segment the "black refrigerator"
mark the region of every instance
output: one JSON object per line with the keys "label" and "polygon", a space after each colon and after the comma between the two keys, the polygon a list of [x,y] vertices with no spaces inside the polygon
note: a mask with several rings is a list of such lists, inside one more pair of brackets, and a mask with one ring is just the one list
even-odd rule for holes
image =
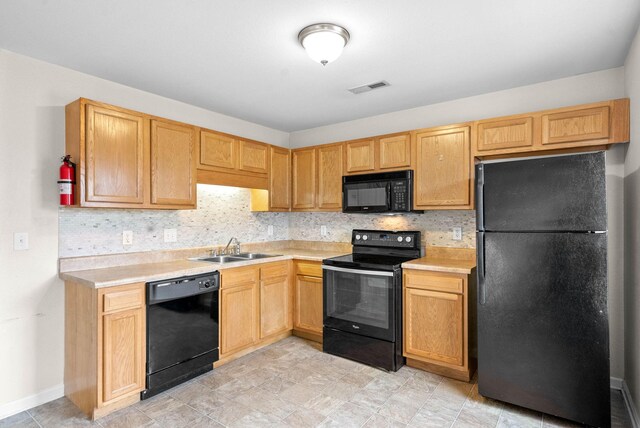
{"label": "black refrigerator", "polygon": [[610,389],[607,296],[607,225],[604,152],[479,164],[476,168],[477,197],[478,327],[478,388],[481,395],[593,426],[610,427]]}

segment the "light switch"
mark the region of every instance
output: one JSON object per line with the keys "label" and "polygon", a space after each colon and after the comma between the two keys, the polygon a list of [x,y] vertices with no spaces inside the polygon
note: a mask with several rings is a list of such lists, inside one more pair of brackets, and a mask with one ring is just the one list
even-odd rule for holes
{"label": "light switch", "polygon": [[453,227],[452,230],[452,239],[455,240],[462,240],[462,228],[460,227]]}
{"label": "light switch", "polygon": [[273,236],[274,232],[274,230],[273,225],[268,225],[267,234],[269,236]]}
{"label": "light switch", "polygon": [[17,232],[15,233],[14,234],[14,250],[18,251],[27,250],[29,249],[29,240],[28,233],[26,232]]}
{"label": "light switch", "polygon": [[326,225],[322,225],[321,228],[321,236],[327,236],[327,227]]}

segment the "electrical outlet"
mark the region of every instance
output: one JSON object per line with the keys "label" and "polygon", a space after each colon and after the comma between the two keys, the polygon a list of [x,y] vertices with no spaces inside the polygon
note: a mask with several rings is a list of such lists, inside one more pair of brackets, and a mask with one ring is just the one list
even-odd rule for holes
{"label": "electrical outlet", "polygon": [[123,231],[122,234],[122,241],[123,245],[132,245],[133,243],[133,232],[131,231]]}
{"label": "electrical outlet", "polygon": [[452,230],[452,239],[455,240],[462,240],[462,228],[460,227],[453,227]]}
{"label": "electrical outlet", "polygon": [[274,234],[274,230],[273,225],[268,225],[267,232],[268,236],[273,236]]}
{"label": "electrical outlet", "polygon": [[327,236],[327,227],[324,225],[321,226],[321,232],[320,230],[321,236]]}
{"label": "electrical outlet", "polygon": [[164,229],[164,242],[176,242],[177,240],[177,230],[174,228],[170,229]]}
{"label": "electrical outlet", "polygon": [[15,233],[14,234],[14,250],[18,251],[27,250],[29,249],[29,244],[28,233],[26,232],[17,232]]}

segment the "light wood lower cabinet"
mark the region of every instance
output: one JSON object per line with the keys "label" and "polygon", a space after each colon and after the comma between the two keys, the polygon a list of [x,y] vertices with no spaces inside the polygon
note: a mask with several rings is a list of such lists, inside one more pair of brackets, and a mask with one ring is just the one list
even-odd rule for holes
{"label": "light wood lower cabinet", "polygon": [[470,301],[471,292],[470,288],[475,289],[473,275],[445,273],[406,269],[403,272],[403,354],[407,359],[407,365],[423,369],[460,380],[469,381],[475,370],[475,361],[470,355],[470,349],[475,342],[474,325],[470,325],[470,314],[473,315],[475,298]]}
{"label": "light wood lower cabinet", "polygon": [[82,284],[65,281],[65,395],[89,416],[95,419],[139,400],[139,394],[145,387],[145,345],[146,341],[145,312],[145,284],[141,283],[98,289],[90,288]]}
{"label": "light wood lower cabinet", "polygon": [[296,261],[294,309],[294,333],[305,338],[321,342],[323,329],[323,284],[321,262],[308,262]]}
{"label": "light wood lower cabinet", "polygon": [[273,342],[289,334],[292,328],[292,300],[290,283],[291,271],[291,261],[283,261],[222,270],[221,275],[220,306],[220,360],[218,365]]}

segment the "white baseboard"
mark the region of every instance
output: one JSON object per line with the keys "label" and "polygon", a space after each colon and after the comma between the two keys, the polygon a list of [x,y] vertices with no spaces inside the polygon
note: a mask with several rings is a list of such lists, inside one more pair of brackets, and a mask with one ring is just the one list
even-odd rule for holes
{"label": "white baseboard", "polygon": [[0,419],[2,419],[51,401],[61,397],[64,395],[64,386],[60,384],[37,393],[12,402],[0,405]]}
{"label": "white baseboard", "polygon": [[620,378],[610,377],[610,388],[613,389],[618,390],[622,390],[623,386],[623,379]]}
{"label": "white baseboard", "polygon": [[627,386],[626,382],[622,381],[622,393],[624,401],[632,423],[633,428],[640,428],[640,416],[632,398],[631,394]]}

